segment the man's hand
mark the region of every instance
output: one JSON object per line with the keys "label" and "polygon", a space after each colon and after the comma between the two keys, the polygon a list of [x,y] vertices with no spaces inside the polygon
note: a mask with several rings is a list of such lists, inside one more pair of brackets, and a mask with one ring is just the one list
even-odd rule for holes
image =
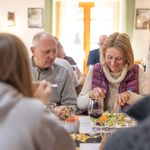
{"label": "man's hand", "polygon": [[51,94],[51,90],[50,83],[49,84],[46,80],[42,80],[42,81],[33,82],[33,88],[34,96],[39,99],[40,99],[45,103],[47,103],[49,100]]}

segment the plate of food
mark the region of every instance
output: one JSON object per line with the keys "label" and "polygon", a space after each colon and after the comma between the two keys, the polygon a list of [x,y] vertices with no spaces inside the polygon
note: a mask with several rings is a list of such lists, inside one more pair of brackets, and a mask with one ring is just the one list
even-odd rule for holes
{"label": "plate of food", "polygon": [[100,143],[101,139],[101,135],[99,134],[92,136],[90,134],[80,133],[74,133],[72,134],[71,135],[71,136],[75,142],[77,148],[78,146],[79,148],[80,143]]}
{"label": "plate of food", "polygon": [[118,130],[125,128],[127,128],[135,125],[136,123],[137,122],[124,113],[112,113],[104,112],[96,121],[96,131],[105,132],[109,132],[107,133],[111,132],[110,133],[115,131]]}
{"label": "plate of food", "polygon": [[64,128],[70,133],[75,133],[79,131],[79,116],[75,115],[69,115],[71,116],[67,116],[65,119],[65,120],[62,121]]}

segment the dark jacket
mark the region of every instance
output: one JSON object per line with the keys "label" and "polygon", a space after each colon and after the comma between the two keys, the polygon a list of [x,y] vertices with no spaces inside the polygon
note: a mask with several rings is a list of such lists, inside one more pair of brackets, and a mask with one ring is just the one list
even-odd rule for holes
{"label": "dark jacket", "polygon": [[150,96],[144,98],[129,108],[126,112],[128,115],[132,117],[138,121],[138,125],[134,127],[126,129],[123,130],[115,133],[111,136],[106,146],[105,150],[149,150],[150,148]]}
{"label": "dark jacket", "polygon": [[92,65],[93,65],[100,62],[100,58],[99,49],[95,49],[89,52],[88,60],[87,65],[87,66]]}

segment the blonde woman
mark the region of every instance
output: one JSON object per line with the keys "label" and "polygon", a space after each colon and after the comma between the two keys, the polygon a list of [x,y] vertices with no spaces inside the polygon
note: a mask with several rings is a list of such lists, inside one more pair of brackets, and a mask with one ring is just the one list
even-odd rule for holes
{"label": "blonde woman", "polygon": [[80,110],[87,110],[90,98],[91,99],[104,99],[104,109],[110,112],[112,111],[119,112],[124,110],[125,106],[133,104],[144,96],[150,94],[150,80],[145,74],[143,68],[141,68],[137,65],[134,64],[134,57],[132,47],[128,35],[123,33],[117,33],[117,32],[110,35],[105,42],[101,50],[101,54],[100,63],[96,64],[92,67],[90,67],[89,71],[86,78],[81,92],[77,100],[77,104]]}

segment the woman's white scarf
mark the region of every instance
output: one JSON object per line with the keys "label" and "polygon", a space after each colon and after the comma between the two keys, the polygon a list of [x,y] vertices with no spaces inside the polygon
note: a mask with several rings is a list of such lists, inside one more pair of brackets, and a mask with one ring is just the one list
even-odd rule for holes
{"label": "woman's white scarf", "polygon": [[122,71],[117,73],[110,72],[110,70],[106,64],[105,66],[104,64],[103,69],[106,79],[111,83],[115,83],[113,84],[119,83],[124,79],[127,73],[127,65],[125,65]]}

